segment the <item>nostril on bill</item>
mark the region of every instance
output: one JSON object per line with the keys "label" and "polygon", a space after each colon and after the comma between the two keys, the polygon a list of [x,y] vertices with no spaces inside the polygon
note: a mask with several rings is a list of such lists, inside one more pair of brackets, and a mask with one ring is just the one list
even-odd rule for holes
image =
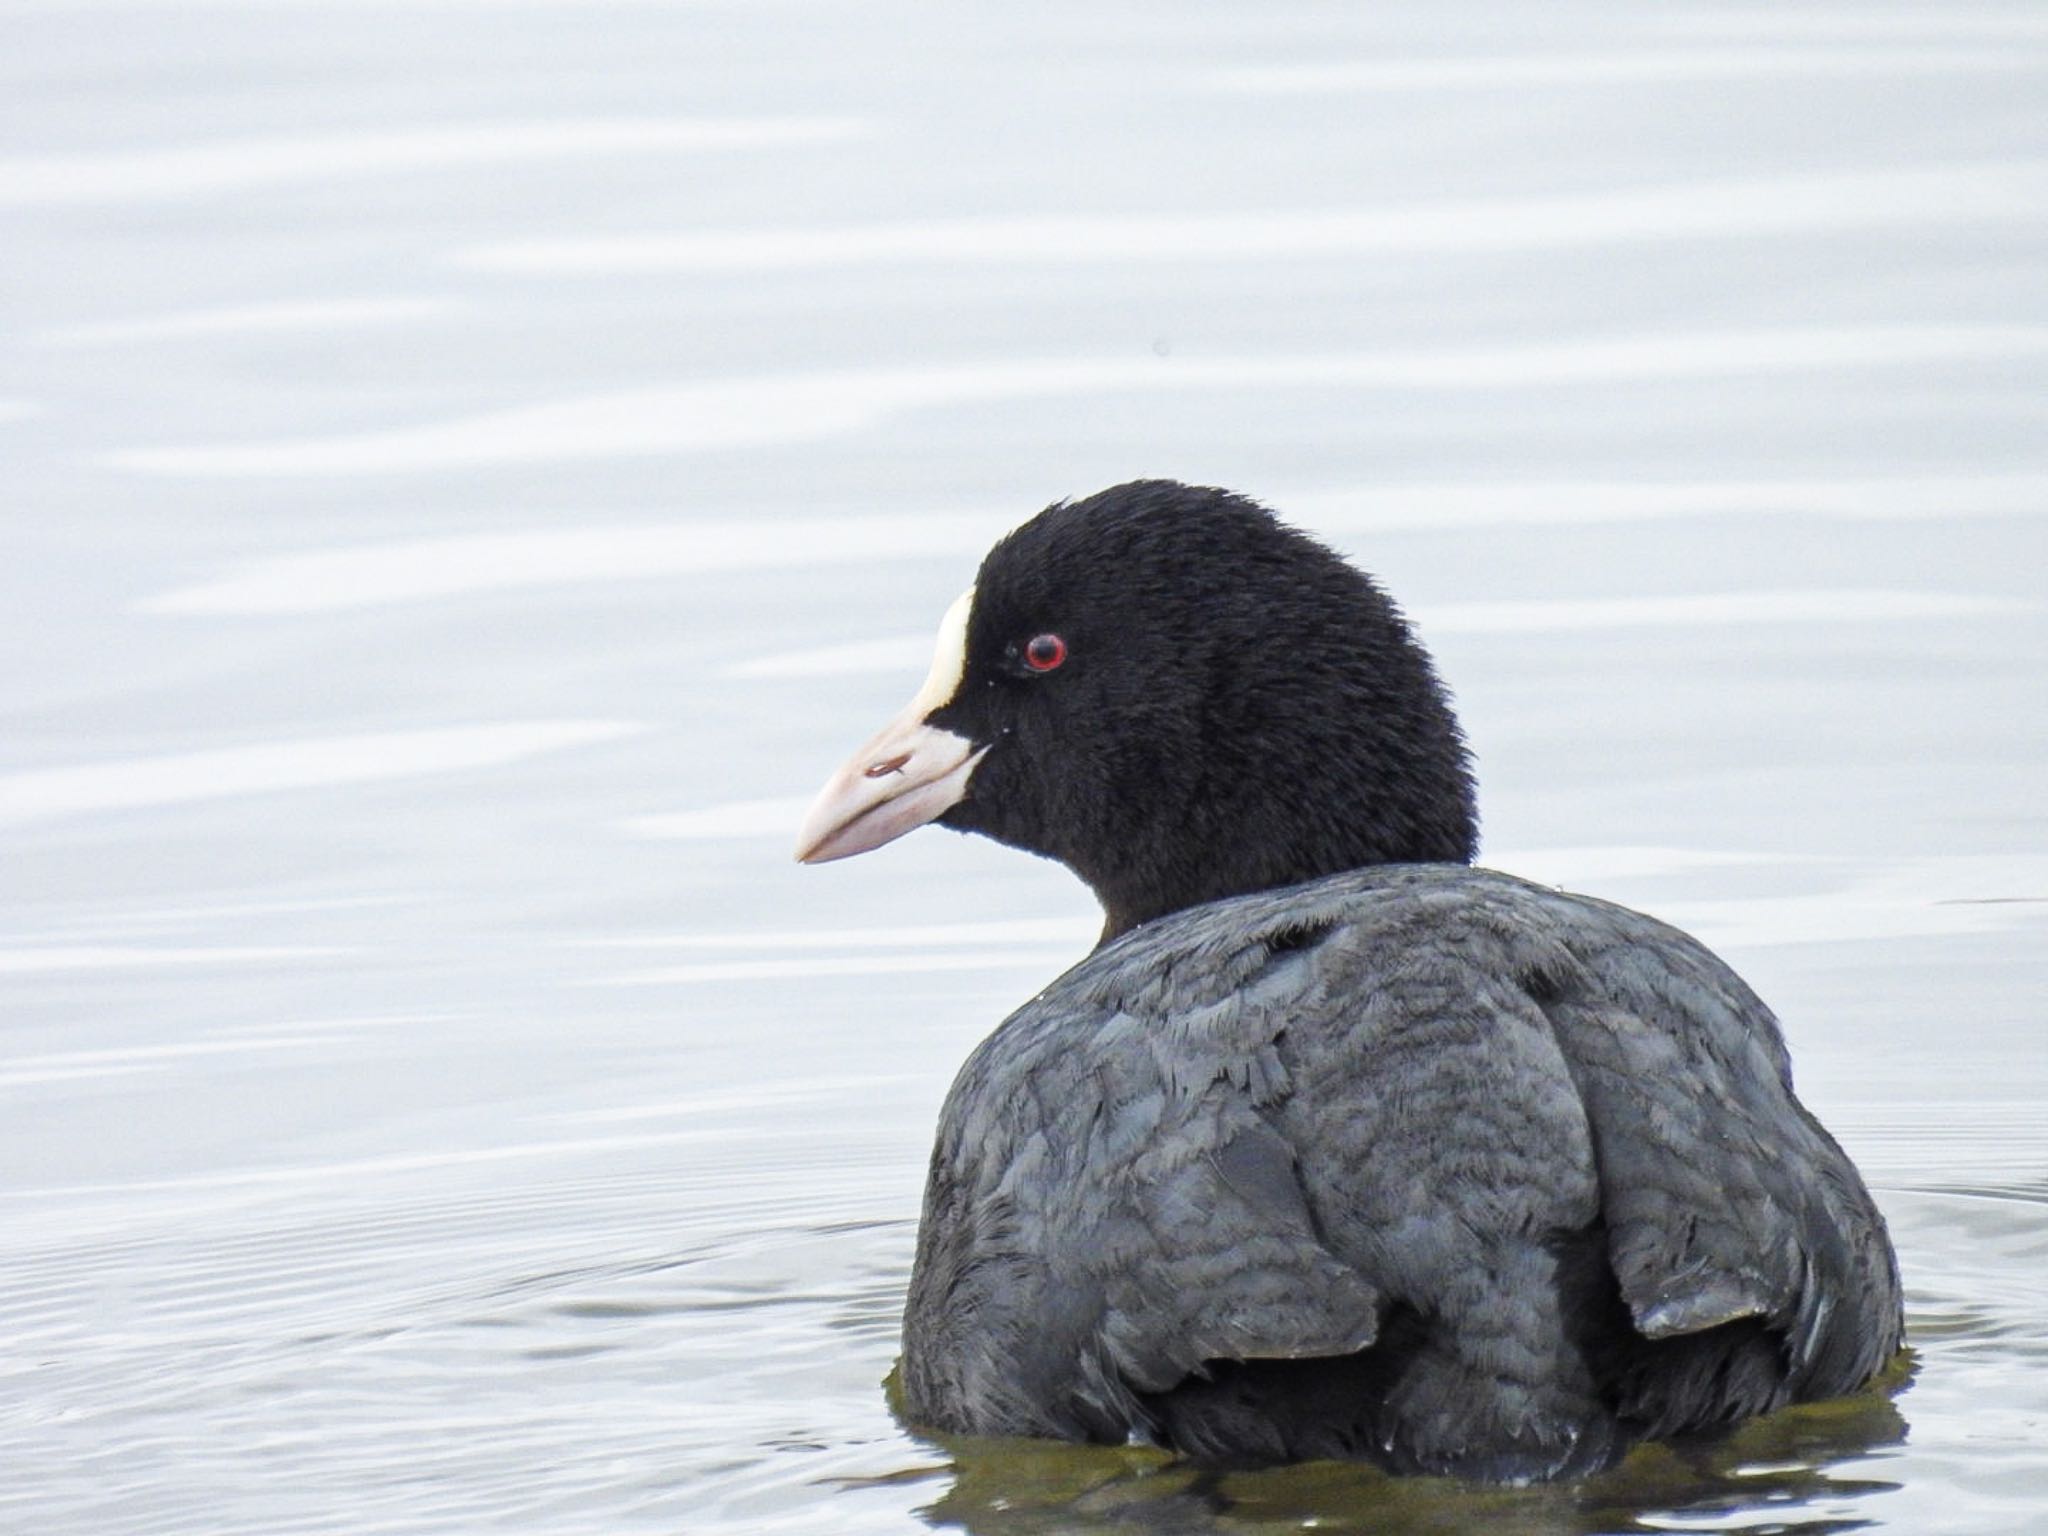
{"label": "nostril on bill", "polygon": [[900,772],[910,759],[911,753],[905,752],[884,761],[871,765],[864,770],[864,776],[871,779],[883,777],[891,773]]}

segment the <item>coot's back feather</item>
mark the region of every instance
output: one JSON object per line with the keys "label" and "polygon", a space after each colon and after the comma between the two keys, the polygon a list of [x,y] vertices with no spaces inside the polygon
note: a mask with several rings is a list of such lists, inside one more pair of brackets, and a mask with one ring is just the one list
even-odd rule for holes
{"label": "coot's back feather", "polygon": [[1603,1466],[1636,1438],[1720,1426],[1790,1401],[1837,1395],[1866,1383],[1900,1344],[1899,1285],[1881,1220],[1852,1165],[1794,1096],[1777,1021],[1731,970],[1686,935],[1630,910],[1465,866],[1394,864],[1209,904],[1148,923],[1099,950],[1010,1017],[966,1062],[941,1116],[905,1327],[904,1387],[911,1419],[956,1430],[1121,1441],[1136,1434],[1223,1464],[1346,1455],[1404,1469],[1509,1480]]}

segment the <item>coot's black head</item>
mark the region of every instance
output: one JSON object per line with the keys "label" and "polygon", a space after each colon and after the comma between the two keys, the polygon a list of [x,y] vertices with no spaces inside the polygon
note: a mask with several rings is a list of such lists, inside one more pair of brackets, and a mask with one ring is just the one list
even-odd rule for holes
{"label": "coot's black head", "polygon": [[1138,481],[1048,509],[997,543],[943,625],[931,676],[910,707],[833,777],[806,821],[798,856],[811,863],[862,852],[932,819],[1059,860],[1094,888],[1108,915],[1107,935],[1200,902],[1384,862],[1470,862],[1477,832],[1469,758],[1440,682],[1398,611],[1365,574],[1242,496],[1168,481]]}

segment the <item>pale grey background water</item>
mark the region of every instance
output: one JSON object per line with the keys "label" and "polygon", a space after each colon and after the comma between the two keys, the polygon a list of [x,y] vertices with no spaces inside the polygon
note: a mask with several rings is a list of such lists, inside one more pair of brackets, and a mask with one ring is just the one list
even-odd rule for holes
{"label": "pale grey background water", "polygon": [[[2036,5],[896,4],[431,0],[0,2],[0,518],[0,1529],[28,1532],[895,1531],[952,1518],[986,1529],[1354,1528],[2031,1530],[2048,1504],[2048,837],[2042,576],[2048,544],[2048,14]],[[1351,550],[1413,608],[1458,692],[1482,765],[1489,862],[1650,908],[1716,943],[1785,1016],[1804,1091],[1862,1162],[1898,1235],[1921,1374],[1896,1407],[1772,1428],[1710,1469],[1498,1502],[1299,1474],[1193,1490],[1103,1456],[964,1460],[904,1435],[882,1401],[930,1122],[957,1061],[1002,1014],[1087,946],[1094,914],[1060,871],[934,831],[852,864],[798,871],[788,833],[815,782],[916,683],[929,628],[991,537],[1050,498],[1162,473],[1252,490]]]}

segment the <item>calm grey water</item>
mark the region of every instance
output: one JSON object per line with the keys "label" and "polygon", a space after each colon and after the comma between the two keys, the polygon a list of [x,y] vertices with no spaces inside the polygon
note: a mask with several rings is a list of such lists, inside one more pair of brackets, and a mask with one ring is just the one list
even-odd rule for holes
{"label": "calm grey water", "polygon": [[[2048,1519],[2048,685],[2048,19],[2037,5],[889,4],[481,0],[0,0],[0,518],[0,1530],[44,1533],[623,1532],[1203,1529],[2019,1532]],[[884,1398],[930,1123],[972,1042],[1088,945],[1095,914],[1060,870],[934,831],[843,866],[791,866],[790,828],[816,782],[915,685],[930,628],[991,537],[1051,498],[1162,472],[1254,491],[1353,552],[1411,606],[1456,688],[1483,766],[1489,862],[1648,908],[1721,947],[1786,1018],[1804,1091],[1863,1163],[1899,1238],[1919,1374],[1904,1393],[1781,1417],[1706,1452],[1651,1451],[1589,1488],[1489,1495],[1330,1469],[1197,1480],[1136,1453],[929,1445],[898,1428]]]}

